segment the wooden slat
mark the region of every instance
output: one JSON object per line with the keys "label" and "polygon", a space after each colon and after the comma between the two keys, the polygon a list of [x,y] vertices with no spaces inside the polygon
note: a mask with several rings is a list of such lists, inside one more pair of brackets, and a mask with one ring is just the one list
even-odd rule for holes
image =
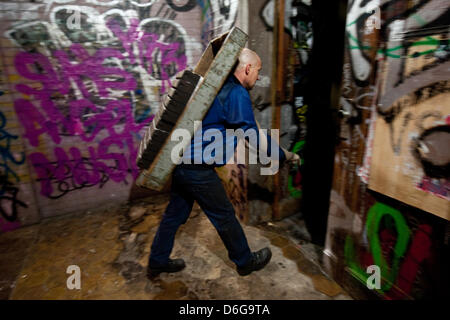
{"label": "wooden slat", "polygon": [[141,143],[137,160],[137,164],[141,169],[145,169],[149,168],[172,131],[178,119],[186,106],[200,79],[200,77],[189,70],[184,70],[177,78],[167,96],[149,127]]}

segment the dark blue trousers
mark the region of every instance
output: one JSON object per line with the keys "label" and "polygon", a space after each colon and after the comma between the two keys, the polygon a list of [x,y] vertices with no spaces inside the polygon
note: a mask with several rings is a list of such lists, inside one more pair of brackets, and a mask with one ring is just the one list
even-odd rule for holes
{"label": "dark blue trousers", "polygon": [[191,212],[194,202],[197,201],[200,206],[216,229],[225,246],[228,251],[229,258],[240,268],[250,261],[252,255],[246,237],[240,224],[235,216],[235,212],[233,207],[227,196],[221,181],[216,172],[212,167],[208,168],[197,166],[180,165],[175,168],[172,178],[170,201],[165,211],[151,247],[151,253],[149,259],[149,264],[153,266],[161,266],[167,264],[173,247],[175,235],[179,227],[186,222]]}

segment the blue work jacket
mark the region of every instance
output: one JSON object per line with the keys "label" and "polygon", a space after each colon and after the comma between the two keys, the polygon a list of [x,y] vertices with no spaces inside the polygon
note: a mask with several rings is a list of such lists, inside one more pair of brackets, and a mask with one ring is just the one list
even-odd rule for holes
{"label": "blue work jacket", "polygon": [[[258,132],[258,128],[255,120],[250,97],[249,92],[243,87],[235,76],[232,75],[228,77],[202,122],[201,130],[197,130],[192,139],[190,147],[185,150],[182,161],[185,163],[198,164],[209,164],[215,166],[223,166],[233,155],[238,142],[236,137],[230,137],[226,135],[226,129],[241,129],[245,131],[252,128]],[[278,148],[279,160],[282,163],[286,158],[285,154],[276,142],[271,139],[270,135],[267,135],[268,145],[267,156],[271,157],[271,144],[275,143],[274,148]],[[203,134],[208,131],[222,136],[222,139],[215,139],[213,136],[208,139]],[[257,146],[253,146],[259,150],[259,137],[257,134]],[[227,145],[233,152],[227,153]],[[207,147],[211,152],[204,152]],[[217,154],[217,150],[222,154]]]}

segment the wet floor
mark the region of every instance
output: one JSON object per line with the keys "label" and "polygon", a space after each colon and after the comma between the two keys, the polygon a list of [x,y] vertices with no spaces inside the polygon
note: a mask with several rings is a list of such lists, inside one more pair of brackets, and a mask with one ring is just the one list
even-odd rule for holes
{"label": "wet floor", "polygon": [[[339,299],[351,299],[349,295],[323,272],[320,266],[320,249],[303,240],[308,236],[301,227],[301,220],[296,221],[294,217],[278,222],[255,226],[243,226],[250,246],[254,251],[266,246],[270,247],[273,253],[272,260],[264,269],[244,277],[238,275],[216,231],[201,210],[195,207],[188,221],[178,231],[172,256],[183,258],[187,265],[183,271],[172,274],[164,273],[152,281],[146,279],[145,272],[151,243],[168,200],[167,196],[155,196],[130,205],[48,219],[37,225],[26,227],[0,235],[0,299],[187,299],[191,300],[202,299],[298,300],[305,299],[330,300]],[[67,283],[73,283],[72,273],[67,273],[68,266],[79,266],[81,289],[68,289]]]}

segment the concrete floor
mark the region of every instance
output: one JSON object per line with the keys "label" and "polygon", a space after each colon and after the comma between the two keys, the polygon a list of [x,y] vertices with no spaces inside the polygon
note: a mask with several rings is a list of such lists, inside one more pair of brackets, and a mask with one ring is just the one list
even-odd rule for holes
{"label": "concrete floor", "polygon": [[[273,254],[271,262],[262,270],[245,277],[238,276],[217,233],[201,210],[196,206],[186,224],[182,226],[177,234],[172,257],[182,257],[188,266],[181,272],[172,274],[164,273],[151,282],[144,276],[150,247],[162,214],[167,204],[168,196],[156,196],[131,205],[48,219],[37,225],[26,227],[0,235],[0,299],[185,299],[194,300],[199,299],[300,300],[304,299],[325,300],[351,299],[349,295],[323,272],[320,266],[320,249],[300,239],[306,239],[307,235],[301,227],[301,221],[294,217],[275,223],[269,223],[257,227],[243,226],[251,248],[254,251],[269,245]],[[78,265],[81,271],[81,289],[68,290],[66,283],[68,278],[67,269],[69,265]]]}

